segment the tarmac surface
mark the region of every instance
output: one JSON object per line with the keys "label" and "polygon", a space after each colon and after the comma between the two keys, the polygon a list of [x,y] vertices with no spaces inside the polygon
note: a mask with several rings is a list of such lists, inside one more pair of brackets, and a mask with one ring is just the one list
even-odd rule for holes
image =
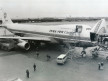
{"label": "tarmac surface", "polygon": [[[0,50],[0,81],[8,81],[17,78],[23,79],[21,80],[26,81],[108,81],[108,76],[107,78],[108,72],[108,64],[104,57],[100,57],[96,59],[93,59],[91,56],[90,51],[92,48],[87,49],[87,56],[84,58],[80,57],[80,53],[82,49],[80,48],[75,48],[75,50],[72,55],[72,59],[68,59],[66,63],[63,65],[57,65],[56,61],[56,57],[62,53],[64,52],[61,50],[59,45],[55,45],[51,46],[46,48],[46,47],[41,48],[39,52],[40,53],[38,58],[37,59],[36,51],[34,50],[26,52],[24,51],[20,51],[19,53],[19,50],[15,51],[12,51],[8,52]],[[100,62],[104,62],[104,69],[102,70],[98,70],[98,63]],[[30,78],[26,78],[26,70],[27,68],[30,72]],[[33,70],[33,64],[36,63],[37,68],[35,72]],[[46,56],[48,53],[51,57],[51,58],[48,62]],[[80,51],[77,51],[78,50]]]}

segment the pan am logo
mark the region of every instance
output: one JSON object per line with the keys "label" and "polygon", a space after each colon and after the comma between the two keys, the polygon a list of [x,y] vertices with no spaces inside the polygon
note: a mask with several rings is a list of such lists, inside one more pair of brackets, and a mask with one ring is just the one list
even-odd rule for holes
{"label": "pan am logo", "polygon": [[7,13],[4,13],[4,18],[6,22],[8,21],[7,18]]}
{"label": "pan am logo", "polygon": [[4,13],[4,18],[8,17],[7,16],[7,13]]}

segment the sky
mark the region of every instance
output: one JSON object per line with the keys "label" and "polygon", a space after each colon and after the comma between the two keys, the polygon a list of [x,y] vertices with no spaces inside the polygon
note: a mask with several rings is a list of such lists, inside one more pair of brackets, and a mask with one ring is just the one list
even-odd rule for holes
{"label": "sky", "polygon": [[108,18],[108,0],[0,0],[0,7],[4,9],[10,16],[10,17],[15,18],[32,18],[36,17],[34,18],[47,17],[105,17],[107,16]]}

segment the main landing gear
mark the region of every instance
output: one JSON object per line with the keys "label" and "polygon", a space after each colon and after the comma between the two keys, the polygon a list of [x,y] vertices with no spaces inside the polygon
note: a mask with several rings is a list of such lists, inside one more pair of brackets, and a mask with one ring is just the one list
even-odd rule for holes
{"label": "main landing gear", "polygon": [[86,52],[85,49],[87,48],[83,48],[83,51],[81,53],[81,57],[85,57],[86,56]]}

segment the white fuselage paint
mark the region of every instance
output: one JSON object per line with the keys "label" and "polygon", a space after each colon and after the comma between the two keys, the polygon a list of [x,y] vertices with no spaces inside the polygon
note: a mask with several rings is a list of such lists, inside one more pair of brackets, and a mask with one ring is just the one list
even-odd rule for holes
{"label": "white fuselage paint", "polygon": [[[52,25],[48,26],[36,25],[30,25],[26,24],[28,25],[24,24],[15,24],[11,23],[13,24],[5,24],[5,27],[9,30],[14,33],[19,33],[30,34],[34,34],[38,35],[36,34],[47,36],[49,36],[53,38],[59,37],[60,38],[76,37],[79,37],[79,34],[77,33],[75,33],[76,27],[76,24],[62,25]],[[82,38],[90,39],[90,32],[92,32],[91,29],[91,27],[87,25],[83,25],[77,24],[77,25],[82,26],[82,32],[80,34],[80,38],[81,38],[84,39]]]}

